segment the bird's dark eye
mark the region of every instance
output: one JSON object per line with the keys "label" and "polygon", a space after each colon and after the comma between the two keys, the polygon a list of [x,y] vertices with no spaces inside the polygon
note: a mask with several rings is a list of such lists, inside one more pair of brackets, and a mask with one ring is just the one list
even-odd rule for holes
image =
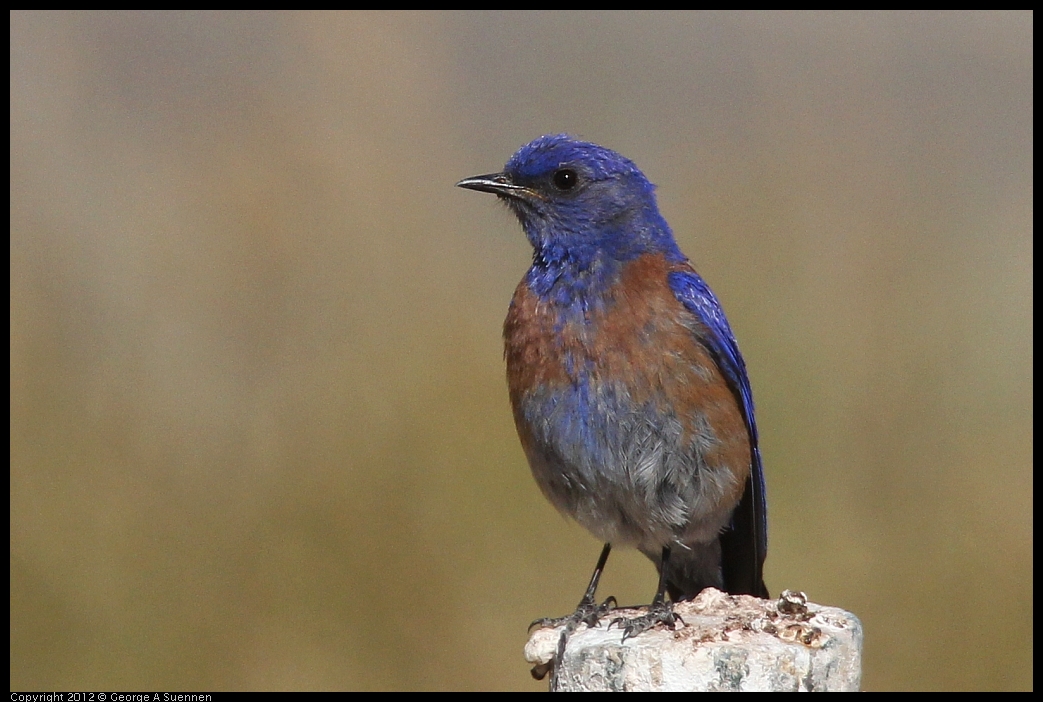
{"label": "bird's dark eye", "polygon": [[553,184],[560,190],[565,191],[570,190],[578,184],[578,176],[575,170],[568,168],[563,168],[556,171],[553,176]]}

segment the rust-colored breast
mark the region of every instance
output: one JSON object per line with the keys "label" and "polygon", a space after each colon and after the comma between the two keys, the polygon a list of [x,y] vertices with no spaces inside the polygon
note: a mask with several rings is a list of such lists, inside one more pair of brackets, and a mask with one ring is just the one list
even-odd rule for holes
{"label": "rust-colored breast", "polygon": [[[713,487],[715,508],[725,519],[742,495],[751,460],[750,440],[739,404],[705,343],[708,331],[669,289],[668,273],[689,270],[686,264],[671,263],[659,255],[647,254],[625,265],[616,284],[588,304],[586,315],[569,314],[538,297],[524,281],[517,288],[504,327],[508,385],[520,436],[532,463],[532,442],[555,443],[554,428],[529,426],[545,418],[532,418],[532,407],[546,408],[535,399],[571,386],[586,392],[589,401],[557,405],[572,414],[569,422],[586,422],[604,432],[616,431],[612,421],[617,415],[620,423],[660,422],[665,442],[670,422],[680,422],[683,434],[665,450],[692,453],[687,462],[693,472],[704,471],[696,493]],[[599,392],[611,386],[616,405],[622,395],[632,406],[630,413],[613,406],[614,416],[592,416],[601,406]],[[550,446],[542,454],[562,457],[558,469],[570,477],[570,462],[579,462],[574,445]],[[615,446],[615,436],[591,444]],[[595,459],[608,464],[615,456],[598,454]],[[617,450],[621,461],[629,454],[625,446]],[[712,530],[721,528],[714,517]],[[624,466],[620,473],[625,476],[630,467]]]}

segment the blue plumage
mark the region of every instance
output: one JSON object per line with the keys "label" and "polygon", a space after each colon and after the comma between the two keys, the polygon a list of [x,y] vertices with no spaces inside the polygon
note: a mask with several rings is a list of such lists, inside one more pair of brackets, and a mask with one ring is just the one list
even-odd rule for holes
{"label": "blue plumage", "polygon": [[[661,572],[653,621],[673,621],[663,593],[675,600],[693,596],[709,585],[738,594],[768,595],[761,575],[766,549],[765,493],[751,390],[742,356],[717,298],[680,251],[657,206],[653,186],[631,161],[608,149],[563,135],[544,136],[519,149],[500,173],[466,179],[459,186],[497,194],[518,217],[534,251],[533,262],[514,295],[504,329],[509,391],[519,435],[537,483],[553,504],[606,542],[601,566],[611,544],[631,545],[647,554]],[[581,605],[592,606],[599,568]]]}

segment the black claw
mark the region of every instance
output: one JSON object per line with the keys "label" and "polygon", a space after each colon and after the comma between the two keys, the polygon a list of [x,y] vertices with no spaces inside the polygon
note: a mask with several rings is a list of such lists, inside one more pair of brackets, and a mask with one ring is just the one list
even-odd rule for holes
{"label": "black claw", "polygon": [[598,606],[593,600],[585,597],[571,615],[558,618],[543,618],[533,621],[529,627],[530,631],[534,626],[547,627],[557,627],[564,624],[559,640],[554,659],[546,664],[536,666],[530,671],[535,680],[542,680],[550,671],[551,675],[550,690],[557,690],[557,663],[562,659],[569,636],[578,628],[579,624],[585,624],[590,628],[596,628],[601,618],[617,606],[616,598],[611,596]]}
{"label": "black claw", "polygon": [[564,624],[571,634],[580,623],[586,624],[590,628],[597,628],[599,620],[609,612],[616,608],[617,604],[616,598],[610,596],[600,605],[591,600],[583,599],[572,614],[557,618],[541,618],[533,621],[529,626],[530,632],[533,627],[557,627]]}
{"label": "black claw", "polygon": [[674,612],[672,602],[657,602],[650,606],[648,613],[631,619],[620,617],[613,620],[607,627],[611,628],[615,624],[623,629],[622,641],[635,637],[659,624],[663,624],[673,630],[678,622],[685,626],[686,624],[681,616]]}
{"label": "black claw", "polygon": [[531,671],[534,678],[541,680],[549,672],[551,673],[550,690],[556,692],[558,688],[558,662],[562,660],[568,638],[582,622],[590,628],[595,628],[599,623],[600,618],[616,607],[618,603],[614,597],[607,598],[601,605],[597,605],[594,599],[598,583],[611,549],[611,543],[605,543],[587,589],[576,610],[569,616],[558,618],[543,618],[535,620],[529,625],[529,630],[538,625],[542,627],[556,627],[564,624],[559,640],[554,659],[548,663],[536,666]]}

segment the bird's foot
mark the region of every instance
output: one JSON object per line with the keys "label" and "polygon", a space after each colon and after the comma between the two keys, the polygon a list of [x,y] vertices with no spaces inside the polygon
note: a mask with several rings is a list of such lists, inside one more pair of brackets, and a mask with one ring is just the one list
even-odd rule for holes
{"label": "bird's foot", "polygon": [[609,597],[599,605],[590,597],[584,597],[571,615],[557,618],[543,618],[533,621],[529,627],[530,631],[534,626],[553,628],[564,625],[559,640],[554,659],[545,664],[538,665],[532,668],[531,673],[534,679],[542,680],[548,672],[552,673],[550,685],[551,690],[557,690],[557,662],[563,658],[566,645],[569,637],[581,623],[591,628],[597,627],[600,619],[617,606],[615,597]]}
{"label": "bird's foot", "polygon": [[557,618],[543,618],[535,620],[529,625],[529,630],[537,626],[541,628],[548,627],[557,627],[564,624],[569,633],[575,630],[581,622],[591,628],[596,628],[601,618],[617,607],[616,598],[611,596],[599,605],[591,598],[584,598],[572,614]]}
{"label": "bird's foot", "polygon": [[622,641],[635,637],[659,624],[668,625],[672,631],[678,621],[683,625],[686,624],[679,614],[675,613],[672,602],[662,601],[654,601],[649,607],[649,611],[645,614],[629,619],[622,617],[617,618],[608,624],[609,628],[616,625],[623,629]]}

